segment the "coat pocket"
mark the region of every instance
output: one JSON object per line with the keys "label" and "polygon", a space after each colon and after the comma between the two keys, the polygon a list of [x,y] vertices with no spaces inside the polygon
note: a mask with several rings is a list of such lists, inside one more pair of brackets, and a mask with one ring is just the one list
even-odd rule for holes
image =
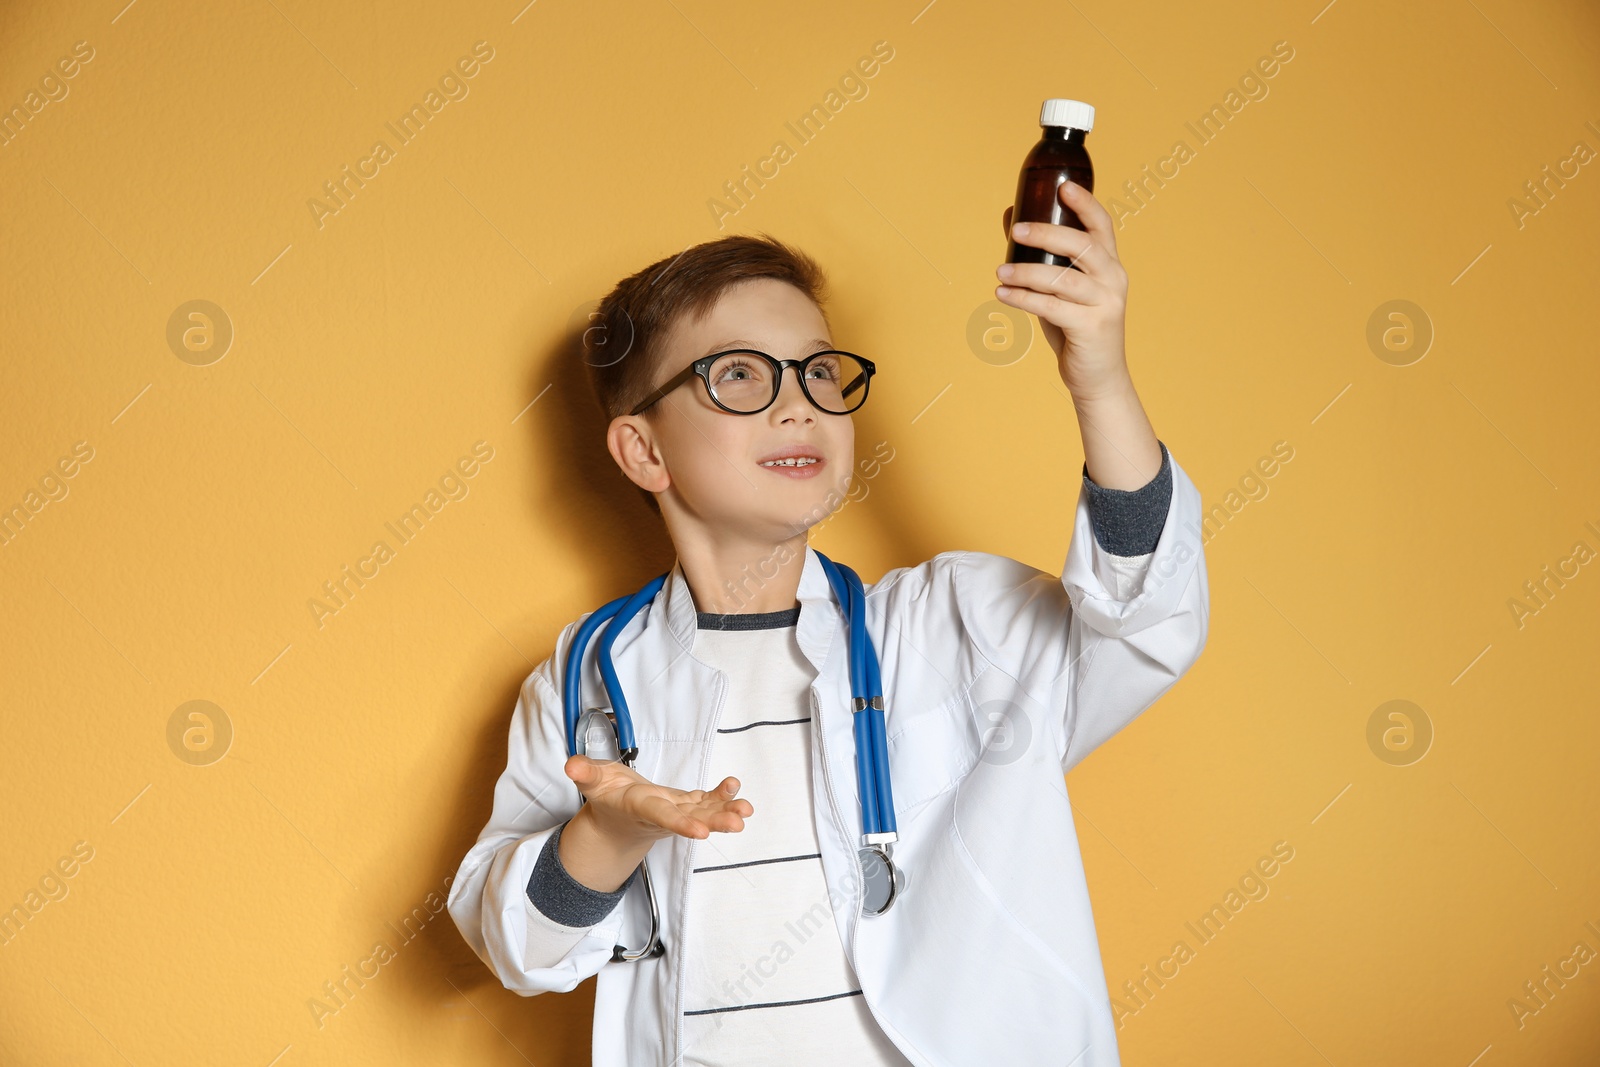
{"label": "coat pocket", "polygon": [[981,672],[938,705],[918,707],[897,707],[886,711],[885,723],[894,807],[897,816],[919,806],[956,786],[971,770],[980,756],[979,723],[972,702],[973,688],[985,672]]}

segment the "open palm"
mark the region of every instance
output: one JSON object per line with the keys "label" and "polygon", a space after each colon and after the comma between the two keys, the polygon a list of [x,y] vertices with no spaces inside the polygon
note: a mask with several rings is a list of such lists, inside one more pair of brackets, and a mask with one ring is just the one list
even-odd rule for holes
{"label": "open palm", "polygon": [[597,760],[577,754],[567,760],[563,769],[579,788],[599,826],[617,839],[662,837],[670,833],[703,840],[713,831],[738,832],[744,828],[744,819],[753,815],[753,807],[748,800],[734,799],[741,785],[735,777],[727,777],[713,790],[682,790],[653,783],[622,762]]}

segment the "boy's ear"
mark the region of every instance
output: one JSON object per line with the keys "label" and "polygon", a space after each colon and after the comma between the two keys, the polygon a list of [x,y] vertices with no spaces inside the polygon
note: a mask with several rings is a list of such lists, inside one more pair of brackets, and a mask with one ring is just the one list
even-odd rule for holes
{"label": "boy's ear", "polygon": [[634,416],[619,416],[610,423],[607,434],[607,446],[614,460],[625,475],[639,487],[653,493],[664,491],[671,480],[661,459],[655,436],[644,415]]}

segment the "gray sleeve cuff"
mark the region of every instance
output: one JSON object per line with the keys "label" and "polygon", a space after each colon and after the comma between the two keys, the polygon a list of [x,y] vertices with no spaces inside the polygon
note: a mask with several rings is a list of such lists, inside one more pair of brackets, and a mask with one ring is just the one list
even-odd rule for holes
{"label": "gray sleeve cuff", "polygon": [[562,823],[547,840],[535,863],[526,892],[531,903],[547,918],[567,926],[578,927],[592,927],[612,912],[637,877],[638,867],[632,872],[622,886],[611,892],[598,891],[574,879],[561,863],[558,851],[559,837],[566,824]]}
{"label": "gray sleeve cuff", "polygon": [[1172,494],[1172,476],[1170,458],[1165,444],[1157,440],[1162,454],[1162,465],[1155,477],[1144,486],[1134,490],[1117,490],[1099,486],[1089,478],[1086,462],[1083,467],[1083,484],[1087,493],[1092,529],[1097,542],[1104,551],[1121,556],[1136,556],[1154,551],[1166,522]]}

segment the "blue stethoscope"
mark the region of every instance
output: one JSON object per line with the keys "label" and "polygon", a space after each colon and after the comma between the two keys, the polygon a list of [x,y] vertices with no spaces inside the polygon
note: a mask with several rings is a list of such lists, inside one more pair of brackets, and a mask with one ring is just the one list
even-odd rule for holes
{"label": "blue stethoscope", "polygon": [[[854,571],[816,552],[843,611],[849,632],[849,665],[853,697],[853,726],[863,830],[858,856],[863,876],[863,908],[867,914],[883,915],[904,888],[904,873],[892,862],[892,846],[897,837],[884,726],[884,707],[878,659],[866,627],[863,585]],[[594,758],[618,759],[631,768],[638,754],[630,712],[612,661],[611,646],[630,620],[656,596],[669,575],[655,577],[635,594],[617,598],[590,614],[576,632],[565,662],[564,707],[567,753],[588,755],[590,730],[600,725],[602,742],[608,732],[616,752]],[[580,709],[583,653],[595,630],[606,624],[597,652],[598,669],[613,708]],[[659,938],[659,912],[646,861],[638,868],[650,900],[651,937],[642,949],[631,951],[616,945],[612,961],[632,961],[665,953]]]}

